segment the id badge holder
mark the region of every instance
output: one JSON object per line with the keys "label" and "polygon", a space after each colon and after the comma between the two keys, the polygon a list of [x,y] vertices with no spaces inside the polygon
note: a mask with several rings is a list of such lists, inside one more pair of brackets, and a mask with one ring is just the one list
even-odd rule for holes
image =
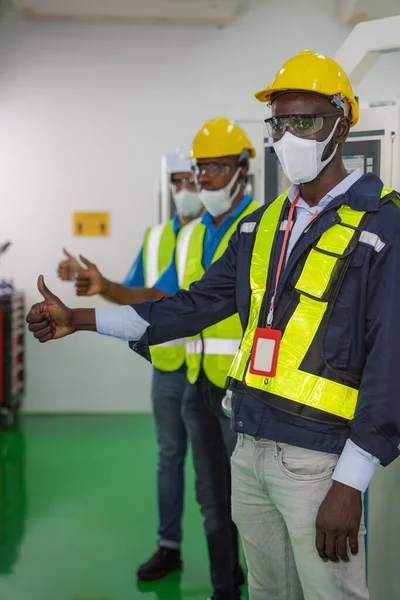
{"label": "id badge holder", "polygon": [[249,370],[251,374],[260,375],[267,377],[274,377],[276,373],[277,362],[282,335],[281,331],[268,328],[257,328],[255,334]]}

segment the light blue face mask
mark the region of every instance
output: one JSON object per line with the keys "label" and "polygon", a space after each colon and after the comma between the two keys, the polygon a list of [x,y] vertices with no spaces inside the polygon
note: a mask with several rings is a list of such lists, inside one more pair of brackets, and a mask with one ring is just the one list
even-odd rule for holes
{"label": "light blue face mask", "polygon": [[233,203],[240,191],[240,186],[239,184],[233,194],[231,194],[233,187],[237,181],[241,170],[240,166],[227,186],[218,190],[213,191],[202,189],[199,194],[200,199],[205,208],[213,217],[217,217],[229,211]]}

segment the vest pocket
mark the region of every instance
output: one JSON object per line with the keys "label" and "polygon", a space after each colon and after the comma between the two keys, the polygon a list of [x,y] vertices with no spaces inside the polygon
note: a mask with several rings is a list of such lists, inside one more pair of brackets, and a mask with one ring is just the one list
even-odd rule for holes
{"label": "vest pocket", "polygon": [[365,249],[361,248],[357,248],[351,264],[350,264],[337,299],[332,311],[323,344],[323,353],[327,364],[341,371],[347,371],[349,367],[350,355],[354,332],[359,332],[363,329],[359,320],[361,315],[365,314],[365,275],[366,271],[364,267],[366,259],[365,254]]}

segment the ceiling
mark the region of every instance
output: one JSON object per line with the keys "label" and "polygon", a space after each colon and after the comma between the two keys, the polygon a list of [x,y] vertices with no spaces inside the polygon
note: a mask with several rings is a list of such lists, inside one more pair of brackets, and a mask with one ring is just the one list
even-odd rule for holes
{"label": "ceiling", "polygon": [[365,21],[400,15],[400,0],[339,0],[339,7],[341,20],[346,24],[353,25]]}
{"label": "ceiling", "polygon": [[240,0],[13,0],[14,4],[21,13],[30,18],[45,18],[90,19],[160,22],[210,25],[218,27],[222,27],[228,24],[234,19]]}
{"label": "ceiling", "polygon": [[[31,18],[60,18],[80,20],[115,20],[172,23],[181,24],[196,24],[220,27],[224,27],[233,21],[240,9],[248,8],[255,0],[12,0],[17,9],[24,15]],[[341,21],[345,24],[352,25],[362,22],[396,15],[400,15],[400,0],[331,0],[338,3]]]}

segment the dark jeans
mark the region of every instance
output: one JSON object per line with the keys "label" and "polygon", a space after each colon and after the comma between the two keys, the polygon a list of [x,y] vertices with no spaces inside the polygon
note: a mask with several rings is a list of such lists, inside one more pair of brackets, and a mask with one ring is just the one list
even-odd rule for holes
{"label": "dark jeans", "polygon": [[231,519],[231,487],[230,458],[235,446],[237,434],[230,429],[230,420],[223,413],[221,403],[226,392],[210,383],[202,374],[195,385],[188,384],[184,394],[183,407],[183,416],[188,432],[192,449],[193,459],[196,476],[196,497],[202,512],[208,547],[212,582],[214,589],[213,600],[236,600],[242,596],[236,583],[239,567],[237,530]]}
{"label": "dark jeans", "polygon": [[186,368],[182,367],[179,371],[165,372],[154,369],[152,381],[152,399],[159,455],[158,464],[159,544],[171,548],[179,548],[182,537],[182,522],[184,499],[184,464],[187,448],[187,433],[182,417],[182,404],[184,392],[187,384],[186,373]]}

